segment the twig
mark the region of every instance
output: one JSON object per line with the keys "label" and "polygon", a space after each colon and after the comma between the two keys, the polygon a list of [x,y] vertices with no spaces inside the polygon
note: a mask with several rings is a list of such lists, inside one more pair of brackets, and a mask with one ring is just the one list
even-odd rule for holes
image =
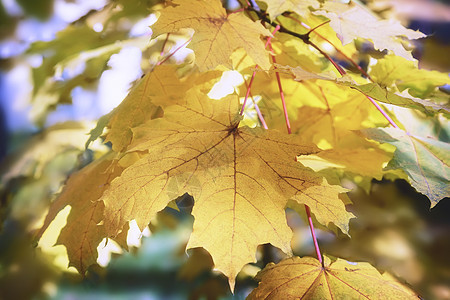
{"label": "twig", "polygon": [[[305,204],[305,208],[312,237],[317,257],[319,261],[323,267],[323,261],[322,257],[315,232],[309,207]],[[282,102],[288,134],[291,134],[291,128],[287,111],[287,109],[283,91],[280,76],[278,71],[276,74],[280,95]],[[268,44],[272,59],[274,64],[276,64],[275,54],[272,47],[271,42],[271,38],[268,38]],[[281,28],[278,24],[275,29],[274,33]]]}
{"label": "twig", "polygon": [[157,62],[156,65],[160,65],[167,61],[170,57],[171,57],[178,51],[186,46],[192,39],[191,37],[189,40],[188,40],[172,52],[168,55],[162,60]]}
{"label": "twig", "polygon": [[371,81],[374,82],[370,75],[356,63],[353,59],[348,56],[330,41],[325,37],[315,30],[316,29],[321,26],[325,24],[323,23],[321,24],[312,29],[306,24],[297,19],[293,17],[290,14],[286,13],[288,14],[283,14],[283,16],[292,20],[296,22],[307,29],[310,29],[308,33],[314,32],[319,37],[327,42],[334,47],[336,51],[342,55],[344,57],[366,77]]}

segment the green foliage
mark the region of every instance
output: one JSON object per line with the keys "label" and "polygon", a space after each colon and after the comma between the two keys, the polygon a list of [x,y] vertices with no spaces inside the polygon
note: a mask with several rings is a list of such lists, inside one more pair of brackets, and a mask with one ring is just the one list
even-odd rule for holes
{"label": "green foliage", "polygon": [[426,137],[415,136],[399,129],[391,128],[367,129],[363,131],[366,136],[374,140],[384,143],[388,143],[396,147],[393,158],[388,164],[387,169],[402,169],[408,176],[410,183],[420,192],[426,195],[431,200],[431,208],[435,206],[442,198],[447,197],[450,191],[449,180],[450,182],[450,145],[446,143],[430,138]]}

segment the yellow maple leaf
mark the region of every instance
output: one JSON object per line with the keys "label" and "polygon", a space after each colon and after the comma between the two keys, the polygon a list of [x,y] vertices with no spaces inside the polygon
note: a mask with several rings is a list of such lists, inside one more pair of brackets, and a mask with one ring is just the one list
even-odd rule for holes
{"label": "yellow maple leaf", "polygon": [[178,0],[173,2],[174,6],[169,6],[161,11],[161,15],[156,23],[152,26],[154,37],[158,36],[164,33],[174,32],[182,28],[192,28],[195,32],[192,39],[191,46],[195,53],[196,57],[196,63],[201,71],[205,71],[221,65],[231,68],[231,61],[230,57],[234,50],[238,48],[244,48],[256,64],[260,65],[262,69],[268,70],[270,67],[269,57],[260,36],[271,36],[270,32],[259,23],[251,21],[248,17],[240,13],[227,14],[220,0]]}
{"label": "yellow maple leaf", "polygon": [[158,66],[142,78],[135,84],[121,104],[112,111],[108,124],[109,130],[106,136],[106,142],[111,142],[113,150],[117,152],[122,151],[131,142],[132,136],[131,128],[135,127],[143,123],[149,119],[161,116],[162,112],[157,105],[152,102],[152,99],[156,97],[162,97],[168,100],[181,95],[188,89],[181,83],[176,75],[176,70],[174,66]]}
{"label": "yellow maple leaf", "polygon": [[309,7],[316,9],[320,7],[320,3],[316,0],[261,0],[267,3],[268,7],[267,12],[272,19],[274,19],[286,11],[290,11],[294,12],[303,17],[308,15],[310,12]]}
{"label": "yellow maple leaf", "polygon": [[228,276],[230,285],[233,290],[236,275],[245,264],[256,261],[255,253],[258,244],[269,243],[290,254],[290,242],[292,233],[286,223],[284,208],[289,198],[309,205],[319,221],[325,224],[332,222],[344,232],[348,231],[348,220],[354,216],[347,212],[338,194],[347,191],[341,187],[328,185],[325,180],[296,161],[296,155],[316,153],[320,150],[313,145],[302,142],[298,136],[281,134],[277,131],[268,131],[258,128],[238,127],[239,120],[234,113],[238,111],[238,97],[230,96],[218,101],[211,100],[197,90],[192,88],[177,104],[164,109],[164,118],[151,120],[133,130],[134,136],[129,152],[148,153],[124,171],[121,176],[115,179],[102,197],[105,204],[105,225],[109,235],[116,235],[127,221],[134,219],[142,230],[173,198],[171,181],[177,180],[176,186],[194,197],[195,203],[192,213],[195,219],[193,232],[188,244],[188,248],[203,247],[212,255],[216,268]]}
{"label": "yellow maple leaf", "polygon": [[325,257],[323,267],[316,258],[307,257],[301,258],[297,257],[293,257],[282,261],[278,264],[270,264],[256,276],[257,280],[261,281],[258,287],[251,293],[247,299],[361,299],[421,299],[412,290],[396,281],[392,276],[387,273],[382,275],[372,266],[368,263],[364,262],[350,262],[339,258],[333,262],[327,257]]}
{"label": "yellow maple leaf", "polygon": [[110,152],[102,158],[97,160],[78,172],[73,174],[69,179],[65,187],[59,196],[52,204],[46,217],[43,225],[35,237],[39,239],[59,212],[68,205],[72,207],[67,220],[67,224],[61,231],[56,244],[66,246],[69,261],[69,266],[73,266],[83,275],[88,267],[96,262],[97,256],[97,247],[102,240],[106,235],[103,225],[99,225],[103,217],[104,203],[98,201],[111,180],[120,174],[122,168],[111,160],[115,154]]}
{"label": "yellow maple leaf", "polygon": [[[136,127],[151,119],[160,117],[164,114],[162,108],[175,103],[184,96],[185,92],[193,86],[201,90],[208,90],[220,76],[221,72],[217,71],[213,71],[199,74],[195,73],[189,74],[183,77],[177,75],[177,66],[171,65],[161,65],[152,69],[152,71],[146,74],[135,84],[121,104],[112,111],[106,121],[109,129],[106,135],[105,142],[111,142],[113,150],[117,152],[124,151],[131,142],[132,138],[132,128]],[[99,120],[99,123],[105,121]],[[101,127],[100,123],[97,127]]]}

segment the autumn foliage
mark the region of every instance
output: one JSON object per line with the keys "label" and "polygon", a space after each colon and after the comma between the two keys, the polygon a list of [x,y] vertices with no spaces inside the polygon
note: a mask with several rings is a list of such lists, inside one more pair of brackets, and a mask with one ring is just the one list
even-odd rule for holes
{"label": "autumn foliage", "polygon": [[[127,249],[126,237],[130,221],[135,220],[141,232],[167,207],[177,209],[177,201],[186,193],[193,197],[193,229],[185,249],[203,248],[211,255],[214,267],[228,278],[230,289],[234,290],[238,273],[248,264],[255,263],[258,245],[269,243],[282,251],[286,259],[277,264],[270,263],[255,277],[260,283],[248,299],[418,299],[415,289],[386,272],[381,273],[367,262],[353,262],[320,254],[320,243],[316,247],[317,258],[293,256],[291,247],[292,231],[286,219],[286,208],[305,213],[306,221],[323,229],[327,227],[338,236],[349,236],[350,222],[359,213],[348,209],[350,186],[369,190],[373,179],[404,179],[418,192],[427,196],[432,207],[449,195],[450,144],[422,130],[418,124],[424,120],[435,120],[437,126],[445,127],[449,113],[449,97],[439,87],[450,83],[448,74],[420,69],[411,52],[413,40],[425,37],[422,33],[405,28],[399,22],[381,19],[358,2],[281,0],[240,1],[240,8],[228,12],[219,0],[174,0],[147,6],[158,18],[152,29],[151,40],[123,40],[123,44],[136,42],[148,56],[143,66],[144,75],[132,87],[123,102],[110,113],[101,118],[87,139],[86,147],[100,139],[109,147],[107,152],[68,177],[63,188],[51,204],[42,226],[34,233],[37,242],[61,210],[70,205],[71,211],[56,243],[65,246],[70,264],[83,274],[97,261],[97,245],[106,237]],[[244,81],[230,93],[211,100],[210,90],[223,83],[220,77],[231,70],[237,71]],[[194,52],[179,63],[174,57],[182,44]],[[103,50],[97,58],[105,60],[116,50],[99,45]],[[10,172],[1,179],[4,186],[16,175]],[[363,54],[362,45],[371,46],[371,54]],[[63,67],[68,62],[61,59],[57,63]],[[41,89],[35,94],[49,92]]]}

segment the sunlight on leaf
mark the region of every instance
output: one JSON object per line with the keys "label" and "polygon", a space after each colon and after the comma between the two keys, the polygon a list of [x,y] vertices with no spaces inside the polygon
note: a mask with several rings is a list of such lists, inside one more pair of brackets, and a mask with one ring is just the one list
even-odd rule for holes
{"label": "sunlight on leaf", "polygon": [[276,264],[270,264],[256,276],[257,280],[261,281],[258,287],[251,293],[247,299],[352,299],[421,299],[407,287],[401,284],[388,274],[386,273],[382,275],[373,267],[369,263],[361,262],[350,262],[339,258],[333,262],[327,257],[324,258],[324,268],[317,259],[309,257],[293,257]]}
{"label": "sunlight on leaf", "polygon": [[299,16],[307,16],[310,12],[309,7],[316,9],[320,7],[319,1],[315,0],[262,0],[267,3],[268,7],[267,11],[271,18],[274,19],[286,11],[296,12]]}
{"label": "sunlight on leaf", "polygon": [[407,89],[412,96],[421,98],[428,97],[435,88],[446,84],[450,84],[450,78],[448,74],[435,71],[430,71],[418,68],[416,63],[394,55],[388,55],[381,59],[379,59],[375,65],[371,67],[371,77],[383,87],[390,87],[395,84],[399,91],[401,92]]}
{"label": "sunlight on leaf", "polygon": [[52,204],[42,227],[37,234],[37,239],[47,231],[50,223],[60,211],[70,204],[71,210],[67,220],[67,224],[63,227],[57,241],[57,245],[63,245],[66,247],[69,259],[69,265],[75,267],[83,275],[88,267],[96,261],[97,257],[97,247],[102,239],[106,236],[103,225],[100,225],[103,215],[104,206],[103,202],[97,201],[112,179],[120,174],[122,169],[111,160],[114,154],[110,153],[71,176],[61,194]]}
{"label": "sunlight on leaf", "polygon": [[75,273],[78,271],[74,268],[69,266],[69,260],[67,256],[67,252],[65,248],[61,245],[56,245],[58,236],[61,230],[66,224],[68,216],[71,210],[71,206],[67,206],[57,214],[52,221],[48,228],[45,232],[41,237],[39,241],[38,246],[43,252],[49,254],[54,257],[53,264],[62,270]]}
{"label": "sunlight on leaf", "polygon": [[111,257],[113,253],[118,254],[124,253],[121,247],[113,240],[109,240],[111,239],[104,238],[99,244],[96,248],[97,254],[98,252],[98,256],[96,261],[100,266],[105,267],[110,263]]}
{"label": "sunlight on leaf", "polygon": [[[177,0],[172,2],[175,6],[168,6],[161,12],[161,16],[152,28],[155,36],[158,36],[164,33],[175,32],[182,28],[191,28],[195,30],[192,41],[190,45],[196,54],[196,63],[201,71],[213,69],[220,65],[231,67],[231,61],[230,56],[236,48],[243,47],[254,61],[257,64],[267,71],[270,67],[269,57],[264,47],[264,43],[259,36],[271,36],[270,32],[257,22],[253,22],[241,13],[235,13],[227,15],[225,10],[219,0]],[[244,32],[241,28],[245,28]]]}
{"label": "sunlight on leaf", "polygon": [[142,230],[172,199],[168,189],[170,181],[176,178],[183,189],[194,197],[195,203],[192,213],[195,219],[193,232],[187,248],[203,247],[212,255],[216,268],[229,277],[230,286],[234,288],[234,279],[244,264],[255,261],[256,248],[259,244],[270,243],[290,254],[291,231],[286,224],[284,208],[288,199],[292,198],[299,202],[308,204],[319,220],[325,224],[332,222],[347,233],[349,220],[353,215],[347,212],[338,194],[347,191],[339,186],[328,185],[324,179],[295,161],[296,155],[314,153],[320,151],[313,145],[302,143],[300,138],[258,128],[239,127],[234,113],[237,109],[237,97],[231,96],[219,101],[210,100],[204,95],[192,89],[182,103],[165,108],[164,118],[151,120],[134,130],[134,139],[129,151],[149,152],[144,157],[126,169],[120,177],[116,179],[102,197],[105,204],[105,225],[110,235],[115,235],[130,219],[135,219]]}
{"label": "sunlight on leaf", "polygon": [[322,9],[313,13],[325,16],[331,20],[330,25],[336,32],[343,45],[347,44],[358,38],[362,38],[370,40],[374,43],[375,48],[381,50],[387,49],[392,51],[396,55],[403,57],[409,60],[414,60],[410,51],[406,51],[401,42],[400,37],[405,37],[409,39],[416,39],[425,37],[425,34],[403,27],[398,21],[386,20],[378,20],[375,15],[360,5],[353,2],[347,4],[336,2],[328,1],[320,8]]}
{"label": "sunlight on leaf", "polygon": [[384,143],[388,143],[397,147],[393,157],[386,169],[402,169],[408,176],[410,183],[417,191],[426,195],[430,200],[432,209],[442,198],[450,197],[450,144],[425,137],[414,136],[402,130],[393,128],[374,128],[361,131],[365,136],[371,139]]}
{"label": "sunlight on leaf", "polygon": [[209,98],[218,100],[234,92],[236,88],[244,83],[242,75],[236,71],[225,71],[222,75],[219,82],[214,85],[207,95]]}

